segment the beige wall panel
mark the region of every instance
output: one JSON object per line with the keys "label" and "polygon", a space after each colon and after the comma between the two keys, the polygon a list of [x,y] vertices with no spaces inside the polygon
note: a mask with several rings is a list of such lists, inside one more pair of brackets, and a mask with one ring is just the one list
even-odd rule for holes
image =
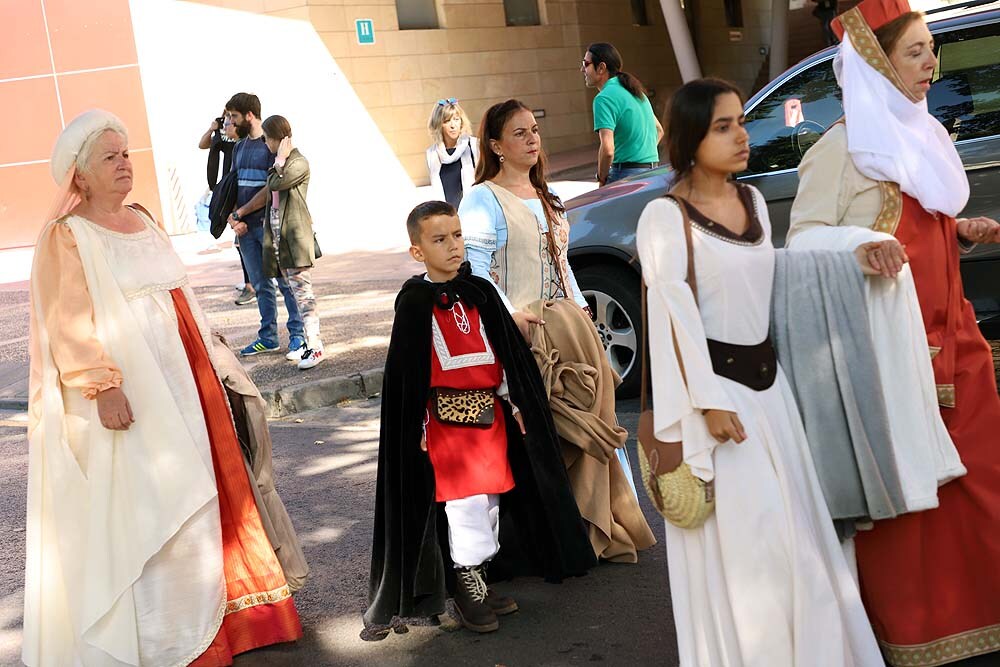
{"label": "beige wall panel", "polygon": [[414,53],[421,55],[448,54],[449,50],[447,34],[447,30],[428,30],[424,31],[405,31],[415,33],[417,36]]}
{"label": "beige wall panel", "polygon": [[412,105],[424,102],[423,86],[421,81],[388,81],[389,97],[388,103],[394,106],[403,105]]}
{"label": "beige wall panel", "polygon": [[561,28],[562,32],[561,41],[561,46],[575,46],[579,47],[582,43],[579,26],[574,24],[564,24]]}
{"label": "beige wall panel", "polygon": [[388,78],[391,81],[400,81],[419,80],[424,76],[421,64],[416,57],[410,56],[392,56],[386,58]]}
{"label": "beige wall panel", "polygon": [[[448,54],[440,56],[421,56],[421,68],[426,78],[433,78],[443,76],[484,76],[498,71],[507,52],[486,51],[477,53],[472,52]],[[439,62],[438,58],[443,59],[443,64]]]}
{"label": "beige wall panel", "polygon": [[[376,44],[381,37],[384,48],[385,55],[390,56],[403,56],[416,54],[417,50],[417,38],[416,31],[409,30],[388,32],[380,36],[379,32],[376,29]],[[376,45],[359,45],[355,51],[361,52],[370,47]]]}
{"label": "beige wall panel", "polygon": [[[399,158],[402,165],[415,184],[426,185],[429,181],[426,159],[423,153],[418,154],[400,155]],[[405,228],[404,221],[400,222],[400,235],[401,239],[405,239]]]}
{"label": "beige wall panel", "polygon": [[349,38],[353,39],[354,36],[345,32],[319,31],[320,36],[332,56],[337,60],[338,63],[342,68],[341,59],[349,56],[350,51],[348,43]]}
{"label": "beige wall panel", "polygon": [[304,6],[293,7],[266,12],[268,15],[282,18],[306,21],[310,21],[310,11],[308,7]]}
{"label": "beige wall panel", "polygon": [[263,0],[199,0],[203,4],[230,9],[257,13],[261,13],[265,11]]}
{"label": "beige wall panel", "polygon": [[414,105],[393,106],[391,109],[394,120],[396,130],[407,130],[420,129],[424,131],[429,144],[430,139],[429,131],[427,127],[433,105],[418,104]]}
{"label": "beige wall panel", "polygon": [[384,81],[390,81],[389,70],[387,64],[387,58],[375,56],[377,57],[357,58],[354,63],[353,74],[354,80],[360,83],[366,83]]}
{"label": "beige wall panel", "polygon": [[402,130],[395,133],[396,140],[395,145],[396,150],[401,154],[422,154],[430,144],[430,140],[426,131],[419,129],[414,129],[410,130]]}
{"label": "beige wall panel", "polygon": [[359,82],[352,85],[359,98],[368,109],[380,107],[389,106],[394,103],[393,100],[394,93],[391,88],[391,84],[387,82],[379,82],[363,83]]}
{"label": "beige wall panel", "polygon": [[504,10],[501,4],[492,3],[488,4],[473,4],[457,5],[449,4],[444,6],[444,22],[448,29],[484,27],[506,28],[506,23]]}
{"label": "beige wall panel", "polygon": [[354,65],[357,59],[353,58],[336,58],[335,61],[348,81],[355,81],[354,72]]}
{"label": "beige wall panel", "polygon": [[574,46],[567,47],[541,48],[535,51],[539,71],[544,72],[562,69],[573,66],[580,67],[584,54],[581,48]]}
{"label": "beige wall panel", "polygon": [[511,30],[507,29],[485,28],[466,28],[464,29],[449,29],[445,31],[448,50],[452,53],[504,50],[515,48],[508,36]]}
{"label": "beige wall panel", "polygon": [[397,126],[395,115],[391,106],[373,108],[368,110],[371,117],[375,122],[383,133],[399,131],[401,128]]}
{"label": "beige wall panel", "polygon": [[466,75],[479,74],[479,72],[464,72],[456,71],[452,66],[451,56],[447,54],[434,54],[430,55],[419,55],[405,56],[402,58],[408,58],[417,69],[420,74],[419,78],[424,79],[437,78]]}
{"label": "beige wall panel", "polygon": [[331,31],[340,31],[345,32],[349,30],[353,33],[354,29],[353,19],[348,26],[344,6],[311,6],[309,9],[309,15],[314,27],[318,32]]}

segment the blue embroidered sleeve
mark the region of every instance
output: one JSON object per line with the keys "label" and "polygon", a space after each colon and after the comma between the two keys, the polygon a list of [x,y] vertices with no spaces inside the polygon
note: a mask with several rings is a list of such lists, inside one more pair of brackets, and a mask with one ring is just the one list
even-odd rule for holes
{"label": "blue embroidered sleeve", "polygon": [[466,253],[466,258],[470,263],[473,274],[489,281],[495,285],[502,300],[510,312],[514,311],[506,296],[493,281],[490,270],[495,253],[507,243],[507,229],[506,222],[501,206],[487,186],[481,184],[473,187],[464,195],[459,210]]}

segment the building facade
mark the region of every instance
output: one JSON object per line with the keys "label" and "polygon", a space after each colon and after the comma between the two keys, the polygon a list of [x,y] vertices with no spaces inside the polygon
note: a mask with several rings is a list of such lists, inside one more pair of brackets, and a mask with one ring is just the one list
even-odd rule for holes
{"label": "building facade", "polygon": [[[615,43],[623,55],[625,69],[635,74],[651,89],[654,106],[659,112],[665,99],[680,81],[658,0],[200,0],[208,4],[311,22],[416,185],[427,184],[428,176],[424,153],[430,142],[427,123],[436,100],[456,97],[476,126],[485,110],[492,104],[514,96],[545,115],[539,119],[545,149],[551,153],[594,143],[591,108],[593,93],[584,87],[580,66],[587,44],[600,41]],[[359,22],[371,21],[372,43],[359,30]]]}

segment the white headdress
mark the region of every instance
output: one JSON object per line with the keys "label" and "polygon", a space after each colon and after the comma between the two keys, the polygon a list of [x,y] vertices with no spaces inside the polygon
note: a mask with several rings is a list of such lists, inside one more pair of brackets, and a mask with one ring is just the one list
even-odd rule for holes
{"label": "white headdress", "polygon": [[896,182],[902,191],[918,200],[925,210],[956,216],[966,206],[969,196],[969,184],[964,168],[948,132],[928,110],[926,98],[918,100],[908,92],[877,40],[860,9],[856,7],[839,17],[846,31],[834,64],[834,70],[843,92],[848,147],[852,160],[860,172],[872,180]]}
{"label": "white headdress", "polygon": [[70,122],[59,135],[53,149],[50,164],[52,176],[61,189],[49,215],[49,220],[61,217],[80,202],[79,193],[73,185],[73,180],[78,164],[78,159],[81,154],[86,153],[84,149],[104,131],[110,129],[115,131],[127,138],[127,131],[121,120],[110,112],[99,109],[92,109],[79,115]]}

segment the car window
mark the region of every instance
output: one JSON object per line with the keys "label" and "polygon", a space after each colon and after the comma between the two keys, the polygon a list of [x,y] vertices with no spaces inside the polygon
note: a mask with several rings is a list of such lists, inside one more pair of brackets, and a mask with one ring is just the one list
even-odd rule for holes
{"label": "car window", "polygon": [[966,140],[1000,134],[1000,33],[1000,25],[990,24],[936,35],[939,63],[932,85],[928,93],[928,108],[945,126],[954,140]]}
{"label": "car window", "polygon": [[832,70],[832,58],[802,71],[773,91],[755,107],[747,117],[746,128],[750,136],[750,158],[745,176],[797,167],[805,150],[820,137],[825,130],[843,115],[840,90]]}

